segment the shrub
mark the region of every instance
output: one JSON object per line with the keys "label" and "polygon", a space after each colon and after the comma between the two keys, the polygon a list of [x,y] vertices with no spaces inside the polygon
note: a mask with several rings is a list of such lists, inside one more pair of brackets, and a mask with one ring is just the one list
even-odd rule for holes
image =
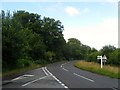
{"label": "shrub", "polygon": [[27,67],[31,66],[34,62],[32,60],[26,59],[18,59],[17,62],[17,67],[20,68]]}

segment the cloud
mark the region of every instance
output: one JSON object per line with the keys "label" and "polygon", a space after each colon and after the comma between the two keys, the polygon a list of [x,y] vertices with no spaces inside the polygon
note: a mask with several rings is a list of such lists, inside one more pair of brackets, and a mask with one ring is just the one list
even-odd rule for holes
{"label": "cloud", "polygon": [[79,10],[75,9],[77,8],[71,7],[66,7],[65,9],[66,13],[70,15],[71,16],[75,16],[75,15],[79,14]]}
{"label": "cloud", "polygon": [[83,12],[85,13],[89,13],[90,11],[90,9],[86,8],[85,8]]}
{"label": "cloud", "polygon": [[106,0],[106,2],[118,2],[120,0]]}
{"label": "cloud", "polygon": [[120,1],[120,0],[56,0],[58,1],[54,0],[0,0],[2,2],[116,2]]}
{"label": "cloud", "polygon": [[1,0],[1,2],[46,2],[46,0]]}
{"label": "cloud", "polygon": [[63,32],[64,36],[64,37],[66,40],[70,38],[75,38],[79,39],[82,43],[90,46],[95,48],[99,50],[100,49],[104,46],[107,45],[113,45],[117,47],[118,47],[118,19],[116,18],[105,18],[107,19],[102,19],[104,20],[100,23],[94,26],[78,27],[65,27],[65,31]]}

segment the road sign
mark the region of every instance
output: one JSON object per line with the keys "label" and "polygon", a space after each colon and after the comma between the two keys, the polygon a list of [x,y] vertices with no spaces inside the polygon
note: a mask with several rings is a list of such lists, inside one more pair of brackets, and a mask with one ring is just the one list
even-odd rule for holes
{"label": "road sign", "polygon": [[107,58],[104,54],[103,58],[102,56],[96,56],[98,57],[96,58],[101,60],[101,69],[103,67],[103,63],[104,61],[104,65],[107,59]]}
{"label": "road sign", "polygon": [[102,58],[104,60],[102,60],[105,66],[105,62],[107,61],[107,58],[105,54]]}
{"label": "road sign", "polygon": [[96,58],[101,60],[101,69],[103,66],[103,62],[102,64],[103,60],[102,62],[102,56],[96,56],[98,57]]}
{"label": "road sign", "polygon": [[97,56],[97,59],[101,59],[102,57],[101,56]]}
{"label": "road sign", "polygon": [[106,58],[105,54],[102,58],[102,59],[107,60],[107,56]]}

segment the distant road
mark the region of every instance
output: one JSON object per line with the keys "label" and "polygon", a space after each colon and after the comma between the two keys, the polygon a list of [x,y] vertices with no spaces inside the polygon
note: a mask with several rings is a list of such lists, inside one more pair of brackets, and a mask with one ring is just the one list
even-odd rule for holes
{"label": "distant road", "polygon": [[[88,88],[88,90],[91,88],[101,88],[101,89],[105,88],[107,88],[103,90],[118,90],[118,79],[115,79],[100,75],[92,73],[87,71],[81,70],[73,66],[73,65],[75,61],[72,61],[68,62],[60,62],[49,65],[48,66],[37,69],[27,72],[22,75],[3,82],[8,82],[2,86],[4,87],[2,88],[64,88],[66,90],[71,90],[73,88],[81,88],[81,90],[87,90],[84,88]],[[106,89],[109,88],[111,89]],[[96,90],[98,89],[94,89]]]}

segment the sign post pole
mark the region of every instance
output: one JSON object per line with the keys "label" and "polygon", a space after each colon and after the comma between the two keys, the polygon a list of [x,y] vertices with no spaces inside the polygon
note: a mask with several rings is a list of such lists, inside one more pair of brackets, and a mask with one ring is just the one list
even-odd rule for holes
{"label": "sign post pole", "polygon": [[102,56],[100,56],[101,58],[101,68],[103,68],[103,65]]}
{"label": "sign post pole", "polygon": [[103,63],[102,56],[97,56],[97,59],[100,60],[101,60],[101,68],[103,68]]}

